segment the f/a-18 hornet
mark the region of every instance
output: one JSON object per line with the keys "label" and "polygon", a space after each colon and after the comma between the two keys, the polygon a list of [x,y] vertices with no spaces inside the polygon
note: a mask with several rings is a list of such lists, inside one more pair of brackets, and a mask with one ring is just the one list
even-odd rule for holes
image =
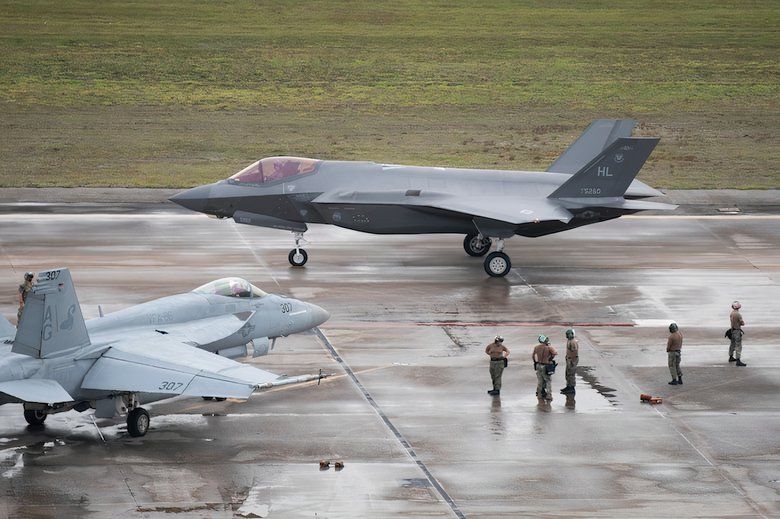
{"label": "f/a-18 hornet", "polygon": [[154,300],[87,321],[83,319],[69,270],[64,268],[39,272],[36,284],[28,294],[17,330],[0,315],[0,404],[23,403],[25,420],[32,425],[41,425],[48,415],[74,409],[80,413],[94,407],[96,417],[108,418],[127,413],[127,431],[132,436],[143,436],[150,427],[149,413],[140,405],[182,394],[222,400],[229,398],[247,399],[255,390],[320,379],[323,375],[281,376],[231,360],[250,354],[255,357],[268,354],[276,338],[316,327],[330,317],[324,309],[310,303],[266,293],[242,278],[227,278],[214,281],[189,292]]}
{"label": "f/a-18 hornet", "polygon": [[330,224],[358,231],[379,234],[457,233],[466,235],[462,245],[469,255],[479,257],[487,255],[494,240],[497,248],[484,259],[484,269],[490,276],[503,277],[511,270],[510,258],[504,251],[504,240],[514,235],[538,237],[612,219],[643,210],[672,210],[677,206],[641,200],[663,194],[634,178],[660,139],[631,137],[634,120],[597,120],[544,172],[511,171],[409,166],[363,162],[321,160],[291,157],[272,157],[259,160],[225,180],[191,189],[175,195],[171,200],[187,208],[221,218],[231,217],[238,223],[288,230],[294,233],[295,247],[287,257],[293,266],[304,266],[309,256],[300,245],[308,223]]}

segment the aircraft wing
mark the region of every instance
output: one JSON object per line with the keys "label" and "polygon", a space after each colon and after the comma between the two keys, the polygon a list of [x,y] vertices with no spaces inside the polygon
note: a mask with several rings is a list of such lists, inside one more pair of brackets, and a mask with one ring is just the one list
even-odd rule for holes
{"label": "aircraft wing", "polygon": [[106,391],[133,392],[177,395],[206,396],[246,399],[257,389],[318,379],[319,375],[308,375],[287,378],[237,362],[203,350],[180,343],[161,335],[156,341],[126,341],[114,344],[105,351],[85,376],[81,388]]}
{"label": "aircraft wing", "polygon": [[57,382],[53,380],[43,379],[25,379],[23,380],[17,380],[0,382],[0,392],[20,402],[25,402],[38,403],[52,405],[56,403],[72,402],[74,400],[68,392]]}
{"label": "aircraft wing", "polygon": [[313,203],[390,204],[430,207],[508,223],[514,225],[549,220],[557,220],[567,223],[573,217],[558,201],[542,198],[497,197],[493,195],[481,196],[457,196],[447,193],[422,190],[409,190],[407,191],[381,191],[361,192],[357,191],[324,193],[313,200]]}
{"label": "aircraft wing", "polygon": [[[240,313],[222,315],[190,322],[169,324],[160,324],[154,332],[148,331],[145,335],[150,333],[153,341],[161,335],[192,345],[203,347],[218,343],[237,334],[241,334],[249,343],[249,335],[254,329],[250,319],[255,312],[238,312]],[[134,337],[138,342],[142,337]]]}

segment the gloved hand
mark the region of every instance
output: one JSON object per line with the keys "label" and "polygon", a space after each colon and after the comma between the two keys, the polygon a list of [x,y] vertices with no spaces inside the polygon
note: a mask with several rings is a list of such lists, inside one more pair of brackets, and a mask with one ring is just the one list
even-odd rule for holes
{"label": "gloved hand", "polygon": [[534,369],[536,371],[538,369],[538,367],[537,369],[538,363],[536,362],[533,363]]}

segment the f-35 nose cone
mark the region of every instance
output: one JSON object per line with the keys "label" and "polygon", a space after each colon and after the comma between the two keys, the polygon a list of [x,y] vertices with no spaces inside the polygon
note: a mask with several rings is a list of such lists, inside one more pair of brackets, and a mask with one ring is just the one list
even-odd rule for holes
{"label": "f-35 nose cone", "polygon": [[318,306],[310,303],[306,303],[308,311],[310,318],[311,328],[316,327],[322,324],[327,321],[330,317],[330,313]]}
{"label": "f-35 nose cone", "polygon": [[203,185],[184,191],[173,196],[169,200],[188,209],[198,212],[205,212],[211,193],[211,185]]}

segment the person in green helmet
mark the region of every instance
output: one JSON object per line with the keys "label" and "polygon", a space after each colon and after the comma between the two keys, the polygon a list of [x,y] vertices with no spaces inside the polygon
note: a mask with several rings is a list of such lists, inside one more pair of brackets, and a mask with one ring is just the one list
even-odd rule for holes
{"label": "person in green helmet", "polygon": [[681,354],[681,350],[683,341],[683,337],[677,324],[673,322],[669,326],[669,330],[670,334],[668,338],[666,350],[668,354],[668,365],[672,378],[668,385],[682,385],[682,373],[680,368]]}
{"label": "person in green helmet", "polygon": [[565,376],[567,385],[560,392],[564,394],[575,394],[576,376],[576,370],[578,363],[578,342],[575,338],[575,333],[573,329],[567,329],[565,335],[567,340],[566,347],[566,352],[565,356],[566,366]]}
{"label": "person in green helmet", "polygon": [[552,392],[551,377],[548,366],[554,364],[554,357],[558,354],[554,347],[550,345],[550,341],[548,337],[542,334],[538,336],[538,344],[534,347],[532,358],[537,376],[537,396],[540,402],[546,401],[548,402],[552,401]]}

